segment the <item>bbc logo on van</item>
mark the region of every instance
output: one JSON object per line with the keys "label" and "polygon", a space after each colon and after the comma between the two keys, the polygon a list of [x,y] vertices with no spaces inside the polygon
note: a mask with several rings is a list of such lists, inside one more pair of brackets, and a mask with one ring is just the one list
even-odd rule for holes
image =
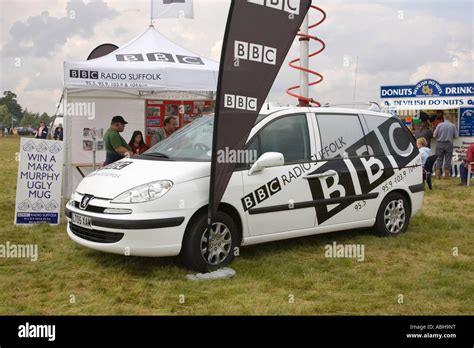
{"label": "bbc logo on van", "polygon": [[251,111],[257,111],[257,106],[258,102],[257,98],[228,94],[224,94],[224,106],[225,108]]}
{"label": "bbc logo on van", "polygon": [[253,208],[282,190],[282,186],[278,178],[276,178],[269,182],[265,185],[252,192],[243,198],[241,200],[245,212]]}
{"label": "bbc logo on van", "polygon": [[248,0],[248,3],[250,3],[267,7],[287,12],[291,14],[298,15],[299,15],[300,11],[300,0]]}
{"label": "bbc logo on van", "polygon": [[277,57],[277,48],[267,47],[262,45],[240,41],[235,41],[234,50],[234,55],[236,59],[240,59],[252,61],[272,65],[276,65]]}

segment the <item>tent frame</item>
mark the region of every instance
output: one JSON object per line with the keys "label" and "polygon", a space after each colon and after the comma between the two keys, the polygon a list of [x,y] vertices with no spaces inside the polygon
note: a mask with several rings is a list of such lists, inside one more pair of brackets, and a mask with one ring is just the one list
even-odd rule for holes
{"label": "tent frame", "polygon": [[[147,97],[151,97],[159,99],[161,95],[165,95],[171,93],[184,93],[188,97],[179,99],[182,101],[195,100],[198,98],[215,100],[216,92],[212,91],[183,91],[171,90],[149,91],[138,91],[138,94],[129,91],[123,90],[84,89],[76,88],[72,89],[64,88],[62,96],[63,108],[64,145],[65,151],[63,170],[63,193],[62,198],[63,202],[62,207],[64,208],[73,193],[72,183],[73,185],[73,174],[74,170],[84,167],[93,167],[95,163],[85,164],[72,163],[72,147],[69,139],[72,139],[72,115],[68,115],[68,104],[70,99],[75,93],[82,92],[113,92],[117,95],[111,96],[98,96],[86,95],[80,97],[85,98],[92,97],[96,99],[120,99],[141,100],[145,101]],[[162,100],[171,99],[177,98],[164,98],[163,96]]]}

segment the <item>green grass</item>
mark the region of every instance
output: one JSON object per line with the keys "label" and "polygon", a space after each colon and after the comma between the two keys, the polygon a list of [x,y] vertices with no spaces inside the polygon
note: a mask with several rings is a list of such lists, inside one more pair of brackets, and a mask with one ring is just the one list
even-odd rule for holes
{"label": "green grass", "polygon": [[[39,244],[39,259],[36,263],[23,259],[0,259],[0,315],[208,315],[212,314],[235,315],[243,314],[252,315],[364,315],[449,315],[474,314],[474,188],[457,187],[458,180],[435,181],[435,191],[427,192],[423,212],[413,219],[408,232],[399,238],[378,238],[367,231],[352,231],[284,241],[242,248],[241,255],[232,265],[238,274],[231,280],[198,283],[187,281],[184,277],[188,272],[173,258],[159,259],[129,258],[96,252],[76,245],[67,236],[64,225],[53,227],[44,225],[27,228],[13,226],[17,168],[15,154],[19,148],[18,137],[0,138],[1,183],[0,198],[0,243]],[[365,245],[365,262],[348,259],[327,259],[324,255],[324,246],[333,242]],[[400,293],[405,297],[403,305],[396,302]],[[453,247],[459,248],[459,257],[452,256]],[[180,303],[180,295],[185,295],[185,303]],[[294,296],[294,303],[289,303],[289,294]],[[69,301],[73,294],[75,303]]]}

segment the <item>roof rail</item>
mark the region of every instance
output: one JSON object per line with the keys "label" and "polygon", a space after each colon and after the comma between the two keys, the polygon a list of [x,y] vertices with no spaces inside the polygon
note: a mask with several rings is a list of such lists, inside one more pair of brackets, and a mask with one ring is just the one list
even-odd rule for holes
{"label": "roof rail", "polygon": [[377,111],[379,112],[383,110],[377,102],[349,102],[347,103],[339,103],[335,104],[327,103],[322,106],[327,107],[334,107],[349,106],[353,107],[358,106],[367,106],[370,111]]}

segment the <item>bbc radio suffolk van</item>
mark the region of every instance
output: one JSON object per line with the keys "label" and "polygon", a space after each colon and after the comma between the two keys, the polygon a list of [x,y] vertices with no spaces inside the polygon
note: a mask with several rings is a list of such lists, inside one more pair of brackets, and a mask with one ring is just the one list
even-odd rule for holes
{"label": "bbc radio suffolk van", "polygon": [[371,111],[331,108],[286,108],[261,114],[248,139],[245,150],[254,152],[257,161],[238,163],[222,200],[212,228],[208,229],[208,209],[214,116],[207,116],[199,119],[140,156],[122,160],[93,173],[81,182],[67,206],[68,234],[72,240],[86,247],[101,251],[125,255],[153,257],[180,256],[187,266],[198,271],[207,271],[223,267],[233,260],[241,246],[349,229],[372,228],[380,236],[397,236],[407,231],[411,217],[421,209],[424,195],[420,156],[411,133],[399,119],[387,114]]}

